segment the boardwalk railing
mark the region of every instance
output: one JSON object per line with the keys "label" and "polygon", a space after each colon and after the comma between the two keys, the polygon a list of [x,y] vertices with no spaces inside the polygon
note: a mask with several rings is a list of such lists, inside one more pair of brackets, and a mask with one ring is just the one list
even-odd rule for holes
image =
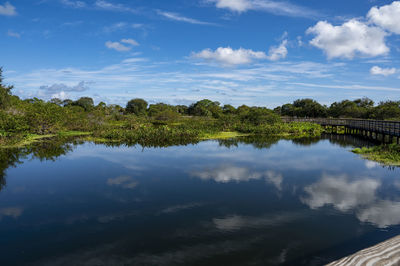
{"label": "boardwalk railing", "polygon": [[372,133],[377,134],[381,134],[384,140],[386,135],[390,138],[394,137],[399,138],[400,136],[400,121],[388,121],[378,120],[356,119],[344,119],[322,118],[302,118],[284,117],[281,119],[285,122],[308,122],[315,123],[319,124],[323,126],[339,127],[345,127],[345,129],[356,130],[356,132],[365,135],[371,135]]}

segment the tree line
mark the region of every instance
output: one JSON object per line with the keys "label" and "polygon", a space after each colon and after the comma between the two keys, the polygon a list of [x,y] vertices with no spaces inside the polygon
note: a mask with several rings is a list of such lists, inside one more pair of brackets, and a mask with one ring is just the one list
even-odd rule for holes
{"label": "tree line", "polygon": [[300,99],[288,104],[283,105],[275,108],[274,111],[282,116],[301,117],[322,117],[345,118],[379,119],[377,120],[395,119],[400,120],[400,101],[389,100],[380,102],[376,105],[373,100],[365,97],[360,99],[352,100],[345,100],[333,103],[329,106],[323,105],[312,99]]}
{"label": "tree line", "polygon": [[247,132],[250,125],[253,131],[257,125],[275,124],[281,121],[281,116],[312,117],[340,117],[378,119],[400,119],[400,101],[385,101],[376,105],[371,99],[365,98],[354,100],[345,100],[333,103],[329,107],[311,99],[300,99],[288,104],[277,107],[273,110],[263,107],[242,105],[237,107],[228,104],[222,105],[218,102],[205,99],[196,102],[190,105],[172,105],[164,103],[150,104],[143,99],[137,98],[128,101],[125,107],[118,105],[101,102],[96,105],[91,97],[82,97],[76,100],[67,99],[63,100],[55,98],[48,101],[36,98],[28,99],[21,99],[17,96],[12,94],[13,87],[4,84],[2,70],[0,67],[0,137],[6,137],[10,135],[22,133],[45,134],[66,130],[85,131],[94,131],[106,125],[118,125],[118,121],[123,121],[130,129],[137,128],[140,120],[142,124],[146,123],[161,124],[191,117],[197,117],[207,121],[218,120],[218,128],[225,130],[239,130]]}

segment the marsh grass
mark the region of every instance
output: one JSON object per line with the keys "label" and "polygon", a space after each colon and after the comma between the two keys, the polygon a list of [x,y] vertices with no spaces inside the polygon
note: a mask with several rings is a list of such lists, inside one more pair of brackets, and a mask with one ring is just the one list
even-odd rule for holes
{"label": "marsh grass", "polygon": [[391,166],[400,166],[400,145],[392,144],[387,144],[385,145],[381,145],[368,148],[367,147],[357,148],[353,149],[352,152],[360,155],[364,158],[378,162],[384,165]]}

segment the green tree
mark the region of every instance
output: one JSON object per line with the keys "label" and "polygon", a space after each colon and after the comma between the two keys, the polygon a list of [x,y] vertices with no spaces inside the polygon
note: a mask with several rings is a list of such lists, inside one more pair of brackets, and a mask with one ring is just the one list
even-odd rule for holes
{"label": "green tree", "polygon": [[220,106],[220,103],[216,101],[212,101],[207,99],[203,99],[193,104],[189,107],[188,111],[190,115],[199,116],[213,117],[217,118],[218,117],[222,114],[222,110]]}
{"label": "green tree", "polygon": [[247,112],[243,112],[240,114],[240,118],[242,122],[247,122],[253,124],[253,125],[270,124],[276,123],[280,121],[280,117],[270,109],[263,107],[252,107],[247,110]]}
{"label": "green tree", "polygon": [[65,114],[62,107],[56,105],[51,103],[47,103],[43,101],[36,101],[33,103],[28,105],[25,111],[26,115],[25,116],[31,132],[39,134],[44,134],[56,132],[59,128],[60,129],[63,123],[63,119],[65,119]]}
{"label": "green tree", "polygon": [[236,111],[235,107],[231,106],[233,105],[225,104],[222,108],[223,113],[226,114],[232,114],[236,113]]}
{"label": "green tree", "polygon": [[93,109],[94,107],[94,102],[92,98],[88,97],[81,97],[76,101],[71,104],[73,105],[82,107],[85,111],[89,111]]}
{"label": "green tree", "polygon": [[11,95],[11,91],[13,88],[13,86],[8,86],[3,83],[3,70],[1,66],[0,69],[0,108],[3,109],[10,105],[10,101]]}
{"label": "green tree", "polygon": [[67,106],[72,105],[74,101],[70,99],[66,99],[62,101],[62,106],[66,107]]}
{"label": "green tree", "polygon": [[366,118],[367,110],[366,108],[362,107],[359,105],[354,101],[346,100],[344,100],[340,102],[336,102],[332,103],[328,110],[328,112],[329,116],[336,117],[360,118]]}
{"label": "green tree", "polygon": [[132,113],[138,115],[142,115],[146,113],[147,108],[148,104],[144,99],[137,98],[129,101],[126,106],[126,112],[128,113]]}
{"label": "green tree", "polygon": [[188,106],[184,105],[177,105],[176,108],[177,112],[181,114],[182,115],[188,115]]}
{"label": "green tree", "polygon": [[298,117],[326,117],[327,115],[327,107],[323,106],[314,100],[310,99],[299,99],[293,102],[294,111],[294,115]]}
{"label": "green tree", "polygon": [[55,104],[59,106],[63,106],[63,101],[61,99],[57,98],[53,98],[50,100],[50,104],[51,103]]}
{"label": "green tree", "polygon": [[292,117],[296,115],[295,112],[295,106],[294,108],[293,104],[284,104],[280,109],[282,117],[283,116],[290,116]]}
{"label": "green tree", "polygon": [[386,101],[384,102],[380,102],[378,106],[375,109],[373,115],[375,119],[382,119],[380,120],[387,119],[400,119],[400,101]]}

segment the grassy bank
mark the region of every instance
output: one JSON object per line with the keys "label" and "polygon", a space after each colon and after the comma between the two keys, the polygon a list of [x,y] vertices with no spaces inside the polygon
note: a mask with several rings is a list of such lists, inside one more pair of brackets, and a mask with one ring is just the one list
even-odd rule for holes
{"label": "grassy bank", "polygon": [[133,118],[128,116],[121,120],[109,120],[87,131],[71,130],[55,130],[48,134],[23,133],[15,134],[11,132],[7,132],[0,137],[0,147],[21,147],[56,136],[61,137],[79,137],[84,140],[91,141],[98,143],[115,143],[138,144],[145,146],[163,146],[193,143],[209,139],[226,139],[251,135],[262,136],[294,137],[315,136],[319,136],[323,131],[322,127],[318,125],[309,123],[284,123],[280,122],[268,123],[260,123],[256,124],[241,120],[228,121],[217,119],[193,117],[188,117],[171,121],[159,121],[148,118]]}
{"label": "grassy bank", "polygon": [[353,149],[352,151],[357,154],[359,154],[364,158],[375,161],[388,166],[400,166],[400,145],[392,144],[388,144],[390,145],[383,145],[367,148],[366,147]]}
{"label": "grassy bank", "polygon": [[88,136],[92,134],[91,132],[71,131],[62,131],[52,134],[46,134],[42,135],[34,134],[26,133],[28,134],[20,134],[14,135],[10,134],[6,137],[2,137],[0,143],[0,148],[21,148],[32,144],[37,142],[44,141],[51,139],[55,137],[69,137]]}

